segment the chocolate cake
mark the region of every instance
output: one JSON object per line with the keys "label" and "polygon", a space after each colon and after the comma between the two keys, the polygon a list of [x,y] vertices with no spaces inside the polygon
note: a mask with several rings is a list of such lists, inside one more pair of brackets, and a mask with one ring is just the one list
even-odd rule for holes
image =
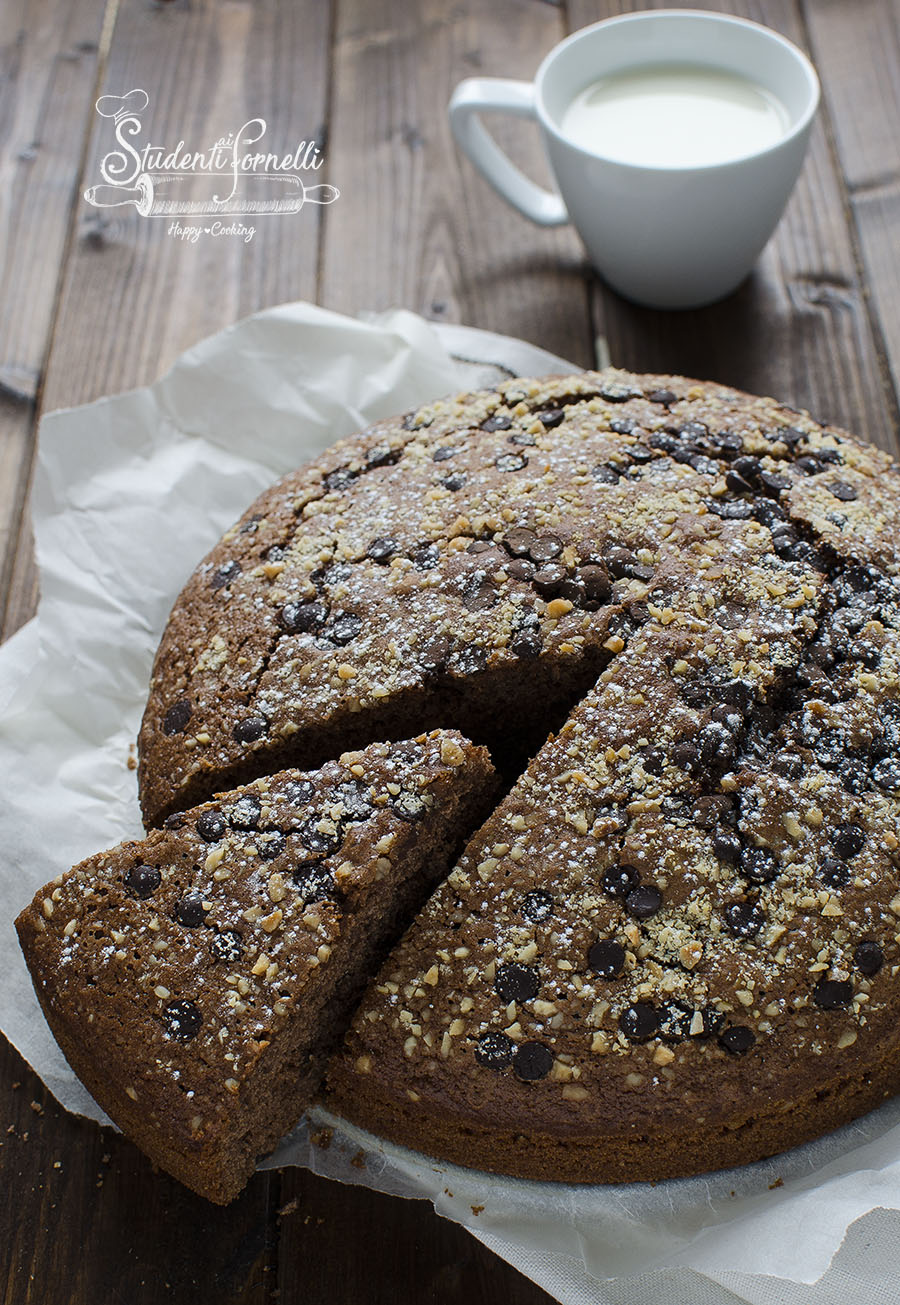
{"label": "chocolate cake", "polygon": [[16,924],[43,1011],[67,1059],[101,1106],[154,1161],[194,1190],[219,1203],[238,1194],[254,1169],[257,1155],[270,1149],[298,1120],[319,1082],[327,1056],[338,1042],[360,988],[460,846],[460,830],[471,828],[491,798],[494,774],[485,753],[451,731],[346,754],[316,772],[283,771],[175,817],[142,842],[130,842],[85,861],[40,891]]}

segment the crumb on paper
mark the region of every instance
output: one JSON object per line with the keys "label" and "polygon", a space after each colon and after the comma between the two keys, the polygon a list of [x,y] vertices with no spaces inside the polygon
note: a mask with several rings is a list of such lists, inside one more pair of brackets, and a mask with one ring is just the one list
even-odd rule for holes
{"label": "crumb on paper", "polygon": [[471,1208],[473,1215],[477,1216],[484,1211],[484,1205],[473,1205],[469,1208]]}
{"label": "crumb on paper", "polygon": [[774,1190],[780,1188],[784,1186],[784,1181],[781,1177],[777,1177],[775,1180],[768,1185],[768,1190]]}
{"label": "crumb on paper", "polygon": [[350,1161],[350,1164],[354,1167],[360,1169],[366,1169],[366,1153],[360,1148],[353,1156]]}
{"label": "crumb on paper", "polygon": [[277,1214],[279,1218],[284,1218],[297,1212],[300,1205],[299,1197],[294,1197],[284,1205],[278,1209]]}
{"label": "crumb on paper", "polygon": [[314,1145],[323,1150],[328,1150],[331,1144],[333,1136],[333,1128],[326,1127],[311,1135],[311,1140]]}
{"label": "crumb on paper", "polygon": [[126,763],[128,770],[133,771],[137,769],[138,763],[136,755],[136,746],[134,742],[129,744],[128,755]]}

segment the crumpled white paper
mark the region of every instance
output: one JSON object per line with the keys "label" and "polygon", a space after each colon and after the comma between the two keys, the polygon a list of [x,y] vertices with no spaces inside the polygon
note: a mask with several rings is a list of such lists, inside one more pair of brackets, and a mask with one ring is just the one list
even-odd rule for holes
{"label": "crumpled white paper", "polygon": [[[144,702],[151,661],[172,602],[195,564],[262,488],[345,433],[449,392],[494,383],[499,375],[573,370],[564,361],[517,341],[459,327],[433,327],[406,311],[358,322],[307,304],[291,304],[253,316],[187,352],[164,378],[146,389],[49,415],[42,424],[32,503],[42,596],[39,615],[0,650],[0,961],[3,1030],[66,1108],[102,1121],[104,1116],[67,1067],[38,1009],[10,921],[43,883],[81,858],[141,832],[134,771],[128,765]],[[315,1109],[266,1165],[303,1164],[322,1174],[400,1195],[425,1197],[568,1305],[658,1302],[715,1305],[744,1301],[760,1305],[898,1304],[900,1291],[900,1111],[900,1099],[842,1131],[776,1159],[738,1170],[677,1182],[596,1188],[522,1182],[451,1167],[379,1141]],[[827,1271],[849,1225],[880,1206],[863,1222],[865,1255],[848,1245]],[[328,1126],[335,1131],[327,1149],[311,1140]]]}

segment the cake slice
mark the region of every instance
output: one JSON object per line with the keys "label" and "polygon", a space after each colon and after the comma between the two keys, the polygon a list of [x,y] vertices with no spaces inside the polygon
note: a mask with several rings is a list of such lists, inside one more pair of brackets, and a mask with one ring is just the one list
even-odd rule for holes
{"label": "cake slice", "polygon": [[153,1161],[210,1201],[226,1203],[240,1192],[262,1154],[300,1119],[365,980],[447,867],[494,794],[494,776],[487,753],[453,731],[437,731],[410,741],[372,744],[312,772],[285,770],[168,819],[165,828],[88,859],[38,892],[16,924],[43,1012],[72,1067],[107,1113]]}

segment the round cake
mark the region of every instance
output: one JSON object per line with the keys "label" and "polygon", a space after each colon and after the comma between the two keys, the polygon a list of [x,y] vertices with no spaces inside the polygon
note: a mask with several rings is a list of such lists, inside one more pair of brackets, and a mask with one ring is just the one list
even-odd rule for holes
{"label": "round cake", "polygon": [[900,1023],[897,1005],[900,814],[900,477],[888,456],[777,402],[686,379],[607,372],[507,384],[431,405],[345,441],[262,496],[200,566],[177,602],[159,652],[141,736],[141,798],[150,824],[228,785],[290,765],[311,765],[368,742],[450,726],[489,746],[512,786],[371,985],[329,1078],[328,1103],[370,1130],[455,1162],[541,1179],[608,1181],[663,1178],[749,1161],[827,1131],[900,1089]]}

